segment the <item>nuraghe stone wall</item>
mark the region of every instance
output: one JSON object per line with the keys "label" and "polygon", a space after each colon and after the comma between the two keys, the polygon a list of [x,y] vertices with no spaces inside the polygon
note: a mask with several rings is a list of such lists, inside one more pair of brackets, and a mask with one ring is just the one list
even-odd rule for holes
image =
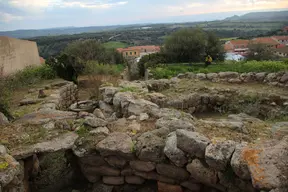
{"label": "nuraghe stone wall", "polygon": [[[288,175],[288,137],[255,144],[208,137],[196,131],[194,123],[196,119],[187,113],[173,109],[161,108],[155,103],[139,98],[130,92],[122,92],[121,88],[105,87],[101,89],[102,99],[99,103],[99,108],[95,109],[93,114],[81,112],[76,116],[72,127],[77,126],[71,132],[75,131],[80,135],[69,140],[69,144],[63,138],[54,142],[47,143],[43,146],[39,145],[30,158],[34,158],[40,151],[44,153],[60,150],[72,150],[83,175],[89,182],[94,184],[92,191],[103,192],[111,192],[117,186],[127,184],[143,186],[150,180],[157,182],[159,192],[219,191],[240,192],[258,191],[283,192],[287,191],[288,185],[287,179]],[[1,169],[0,182],[2,191],[23,191],[24,182],[20,164],[13,157],[8,155],[7,150],[1,145],[0,149],[1,157],[0,161]],[[145,127],[139,128],[138,124],[149,119],[153,119],[156,128],[145,131]],[[119,117],[129,122],[129,125],[120,124],[121,131],[111,124],[119,121]],[[61,101],[60,97],[55,95],[52,103],[57,105],[56,98]],[[53,145],[58,145],[54,150],[46,145]],[[3,156],[5,160],[6,163],[2,163]],[[18,156],[20,163],[22,158]],[[65,119],[60,119],[64,123]]]}
{"label": "nuraghe stone wall", "polygon": [[276,86],[288,88],[288,72],[284,72],[270,73],[262,72],[258,73],[252,72],[246,73],[228,72],[210,73],[204,74],[206,73],[199,73],[195,74],[189,72],[184,74],[180,74],[176,77],[181,78],[187,78],[191,79],[208,80],[214,82],[224,82],[237,84],[248,83],[256,82],[257,83],[262,83],[271,85]]}

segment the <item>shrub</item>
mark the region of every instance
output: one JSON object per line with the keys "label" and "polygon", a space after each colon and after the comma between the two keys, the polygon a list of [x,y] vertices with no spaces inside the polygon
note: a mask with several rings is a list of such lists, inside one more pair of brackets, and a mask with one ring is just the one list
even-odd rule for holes
{"label": "shrub", "polygon": [[119,65],[103,64],[99,64],[98,62],[94,61],[88,61],[85,66],[85,70],[84,72],[85,74],[102,75],[110,75],[115,76],[120,75],[123,70],[124,70],[124,66],[123,65]]}

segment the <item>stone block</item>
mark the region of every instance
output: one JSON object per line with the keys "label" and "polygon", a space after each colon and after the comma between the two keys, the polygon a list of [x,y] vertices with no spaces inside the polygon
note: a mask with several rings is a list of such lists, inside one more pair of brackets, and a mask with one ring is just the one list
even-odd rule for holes
{"label": "stone block", "polygon": [[130,161],[130,167],[135,170],[138,171],[145,172],[149,172],[153,171],[156,168],[155,163],[151,162],[139,161]]}
{"label": "stone block", "polygon": [[176,180],[183,181],[189,178],[189,174],[185,169],[171,165],[167,164],[157,164],[156,169],[159,174]]}
{"label": "stone block", "polygon": [[146,180],[141,177],[137,176],[125,176],[125,179],[126,183],[131,184],[140,185],[144,183],[145,181]]}
{"label": "stone block", "polygon": [[103,179],[102,180],[104,184],[113,185],[121,185],[125,183],[124,179],[125,178],[120,176],[120,177],[107,176],[103,176]]}

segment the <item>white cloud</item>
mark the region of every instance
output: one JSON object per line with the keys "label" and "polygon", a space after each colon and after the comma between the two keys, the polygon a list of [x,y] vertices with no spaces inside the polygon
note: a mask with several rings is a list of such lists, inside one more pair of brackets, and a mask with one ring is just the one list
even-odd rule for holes
{"label": "white cloud", "polygon": [[22,20],[23,18],[20,16],[13,15],[8,13],[0,12],[0,21],[3,22],[8,23],[12,21],[18,20]]}
{"label": "white cloud", "polygon": [[80,1],[74,0],[76,1],[62,2],[61,5],[63,7],[73,7],[90,8],[96,8],[103,9],[101,8],[105,9],[120,5],[124,5],[128,3],[127,1],[123,1],[114,3],[96,2],[92,2]]}
{"label": "white cloud", "polygon": [[10,0],[9,3],[11,6],[16,7],[20,9],[25,9],[23,10],[38,12],[51,7],[72,7],[91,8],[104,9],[109,8],[120,5],[124,5],[128,3],[127,1],[123,1],[112,3],[106,0],[89,0],[91,1],[83,0]]}

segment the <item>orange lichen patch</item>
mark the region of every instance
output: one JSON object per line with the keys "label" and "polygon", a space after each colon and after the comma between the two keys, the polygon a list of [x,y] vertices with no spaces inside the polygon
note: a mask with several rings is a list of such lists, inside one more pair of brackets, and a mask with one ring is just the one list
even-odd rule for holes
{"label": "orange lichen patch", "polygon": [[243,149],[242,154],[243,159],[246,161],[250,169],[251,174],[255,184],[258,185],[262,185],[264,182],[265,177],[264,170],[264,169],[260,167],[259,162],[259,157],[260,153],[264,150],[260,149],[247,148],[249,147]]}

